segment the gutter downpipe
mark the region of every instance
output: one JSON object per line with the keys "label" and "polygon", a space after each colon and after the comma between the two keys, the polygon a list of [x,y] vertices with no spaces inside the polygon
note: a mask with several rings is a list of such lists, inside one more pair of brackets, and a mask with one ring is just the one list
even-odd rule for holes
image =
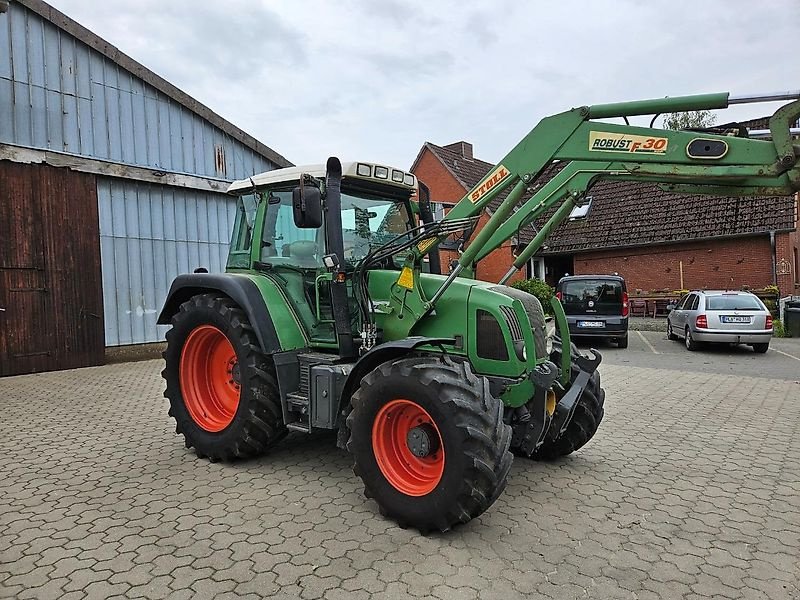
{"label": "gutter downpipe", "polygon": [[776,242],[776,237],[775,239],[776,232],[773,230],[769,230],[769,235],[771,251],[771,265],[772,281],[773,285],[777,287],[777,265]]}

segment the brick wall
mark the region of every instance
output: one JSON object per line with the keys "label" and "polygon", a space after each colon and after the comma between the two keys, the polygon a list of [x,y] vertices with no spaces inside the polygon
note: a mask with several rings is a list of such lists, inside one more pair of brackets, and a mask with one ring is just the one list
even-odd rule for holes
{"label": "brick wall", "polygon": [[[800,233],[796,230],[788,233],[780,233],[776,235],[776,259],[780,265],[780,261],[785,261],[784,265],[788,266],[789,273],[777,274],[777,284],[781,291],[781,295],[800,295]],[[800,210],[800,194],[796,194],[795,220],[797,223],[797,215]]]}
{"label": "brick wall", "polygon": [[683,264],[683,289],[701,288],[738,289],[745,285],[755,288],[761,288],[772,284],[771,249],[768,234],[750,237],[620,250],[603,251],[575,256],[575,274],[618,273],[625,278],[630,292],[639,289],[646,291],[665,289],[676,290],[680,289],[681,260]]}
{"label": "brick wall", "polygon": [[[431,201],[456,203],[465,195],[467,191],[429,150],[424,148],[412,171],[418,178],[430,188]],[[479,263],[476,274],[477,278],[486,281],[496,282],[507,272],[513,261],[511,244],[509,240],[501,247],[491,253]],[[458,252],[442,251],[440,253],[443,274],[448,272],[450,261],[459,259]],[[479,221],[478,228],[483,227],[488,220],[488,216],[484,214]],[[511,281],[525,278],[524,268],[521,273],[516,274]]]}
{"label": "brick wall", "polygon": [[425,148],[412,170],[419,180],[426,184],[430,190],[432,201],[457,203],[465,195],[466,191],[455,178],[427,148]]}

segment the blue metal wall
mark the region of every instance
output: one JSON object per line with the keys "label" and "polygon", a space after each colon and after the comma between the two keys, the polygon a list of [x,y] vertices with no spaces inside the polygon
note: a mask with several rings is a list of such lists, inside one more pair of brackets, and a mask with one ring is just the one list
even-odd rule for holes
{"label": "blue metal wall", "polygon": [[[96,51],[15,1],[6,14],[0,14],[0,143],[45,149],[166,171],[228,180],[239,179],[275,168],[273,163]],[[173,277],[202,265],[213,272],[224,270],[235,210],[235,200],[223,194],[145,183],[123,179],[97,177],[106,346],[162,341],[166,327],[156,326],[156,319]]]}
{"label": "blue metal wall", "polygon": [[[169,171],[229,179],[240,179],[275,167],[269,161],[83,43],[17,3],[12,2],[8,12],[0,16],[0,142],[69,153]],[[220,170],[215,162],[216,147],[223,148],[225,170]]]}
{"label": "blue metal wall", "polygon": [[162,341],[167,327],[156,325],[156,320],[172,281],[178,274],[191,272],[200,265],[212,272],[224,271],[235,212],[235,200],[225,195],[110,178],[98,178],[98,194],[106,346]]}

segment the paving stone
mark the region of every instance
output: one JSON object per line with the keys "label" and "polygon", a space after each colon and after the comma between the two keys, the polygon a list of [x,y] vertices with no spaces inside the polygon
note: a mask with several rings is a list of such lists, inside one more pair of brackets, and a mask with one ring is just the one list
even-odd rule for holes
{"label": "paving stone", "polygon": [[367,600],[375,598],[579,598],[641,600],[690,600],[694,598],[800,599],[800,444],[800,385],[791,381],[601,365],[607,400],[605,420],[597,437],[574,455],[551,464],[516,459],[505,495],[480,519],[443,535],[422,536],[382,519],[373,501],[365,501],[347,453],[335,449],[332,436],[290,437],[261,459],[228,465],[204,462],[185,449],[166,413],[159,360],[0,379],[3,414],[0,514],[0,598],[149,598],[318,598]]}

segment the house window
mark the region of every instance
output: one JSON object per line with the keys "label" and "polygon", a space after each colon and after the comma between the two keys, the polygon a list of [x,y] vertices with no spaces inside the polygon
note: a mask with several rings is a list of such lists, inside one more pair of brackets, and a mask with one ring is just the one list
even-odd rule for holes
{"label": "house window", "polygon": [[432,202],[431,205],[434,221],[439,221],[443,220],[445,215],[444,204],[437,202]]}
{"label": "house window", "polygon": [[795,284],[800,284],[800,273],[798,272],[800,265],[800,261],[798,255],[798,249],[796,246],[793,250],[794,256],[794,265],[793,263],[794,271],[794,280]]}
{"label": "house window", "polygon": [[531,278],[535,279],[544,280],[545,278],[545,271],[544,258],[531,258],[530,263],[529,271]]}

